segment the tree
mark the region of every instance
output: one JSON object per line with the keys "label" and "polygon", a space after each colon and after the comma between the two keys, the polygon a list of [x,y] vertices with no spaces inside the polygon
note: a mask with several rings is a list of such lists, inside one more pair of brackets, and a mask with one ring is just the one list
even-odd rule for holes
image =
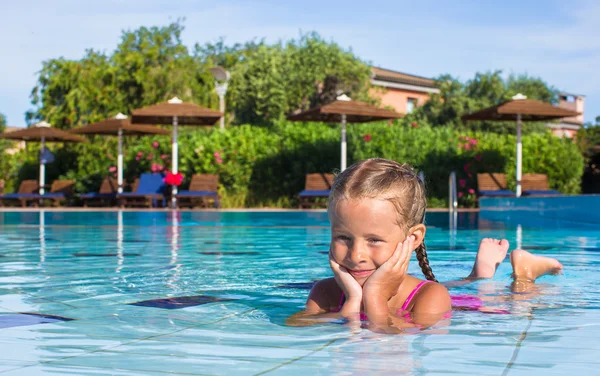
{"label": "tree", "polygon": [[[463,83],[449,75],[442,75],[436,81],[436,85],[440,90],[440,94],[433,94],[428,102],[414,113],[411,118],[418,121],[422,119],[434,126],[445,125],[452,125],[457,128],[488,131],[499,133],[516,133],[516,122],[496,122],[488,121],[462,122],[461,117],[466,114],[510,100],[515,94],[520,93],[531,99],[535,99],[550,103],[556,103],[558,96],[556,90],[538,78],[533,78],[526,75],[511,75],[506,79],[502,79],[502,71],[498,71],[476,74],[474,78]],[[546,131],[545,124],[524,122],[523,127],[523,133]]]}
{"label": "tree", "polygon": [[165,27],[140,28],[135,31],[123,31],[120,43],[112,54],[108,55],[91,50],[87,51],[82,59],[77,61],[60,58],[45,61],[39,74],[38,82],[32,91],[32,104],[38,108],[27,113],[27,118],[30,123],[44,119],[59,128],[68,128],[97,121],[120,112],[128,113],[133,109],[163,101],[175,96],[207,106],[217,105],[216,94],[212,93],[213,84],[210,74],[200,61],[189,54],[180,37],[184,27],[178,21]]}
{"label": "tree", "polygon": [[236,123],[269,124],[298,109],[303,109],[331,101],[337,96],[338,92],[344,92],[357,99],[368,99],[367,92],[370,68],[351,52],[343,49],[333,42],[326,42],[317,33],[310,33],[285,43],[281,42],[270,45],[260,42],[251,41],[243,45],[238,44],[227,47],[222,40],[214,44],[208,44],[203,47],[196,46],[196,53],[202,62],[219,64],[231,71],[231,80],[227,98],[228,108],[233,110]]}
{"label": "tree", "polygon": [[1,112],[0,114],[0,133],[3,133],[6,126],[6,118]]}

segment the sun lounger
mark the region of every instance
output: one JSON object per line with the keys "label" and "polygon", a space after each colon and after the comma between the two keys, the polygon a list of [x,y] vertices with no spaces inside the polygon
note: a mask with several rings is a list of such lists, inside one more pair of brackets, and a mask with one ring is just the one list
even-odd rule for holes
{"label": "sun lounger", "polygon": [[319,173],[306,174],[305,189],[298,195],[299,199],[299,208],[310,207],[314,205],[317,198],[325,198],[329,196],[330,191],[334,178],[333,174]]}
{"label": "sun lounger", "polygon": [[550,189],[548,181],[547,175],[543,174],[524,174],[522,178],[522,194],[525,196],[534,196],[557,195],[561,195],[561,193],[555,190]]}
{"label": "sun lounger", "polygon": [[135,188],[135,192],[130,192],[122,193],[117,195],[118,200],[121,207],[128,206],[138,206],[149,207],[157,206],[160,202],[164,207],[165,201],[164,190],[165,186],[163,174],[159,174],[145,173],[140,176],[139,183]]}
{"label": "sun lounger", "polygon": [[42,202],[48,200],[52,201],[54,206],[59,206],[62,201],[68,201],[72,196],[75,183],[73,180],[54,180],[51,186],[50,191],[41,195],[37,194],[32,197],[26,198],[25,201],[33,203],[34,206],[38,206],[38,203],[44,203]]}
{"label": "sun lounger", "polygon": [[219,208],[219,199],[217,191],[219,179],[219,175],[209,174],[196,174],[192,176],[189,188],[188,190],[183,190],[177,193],[177,203],[178,207],[185,206],[193,207],[196,203],[207,207],[212,199],[215,208]]}
{"label": "sun lounger", "polygon": [[20,185],[18,192],[10,194],[5,194],[0,197],[0,204],[11,203],[20,203],[22,207],[26,206],[29,198],[36,197],[38,196],[39,185],[37,180],[23,180]]}
{"label": "sun lounger", "polygon": [[83,206],[87,207],[90,202],[95,203],[99,203],[100,205],[107,204],[111,204],[115,201],[117,196],[118,184],[116,179],[108,177],[105,177],[102,182],[102,183],[98,192],[91,192],[83,194],[79,196],[83,202]]}
{"label": "sun lounger", "polygon": [[477,174],[478,190],[478,195],[481,197],[514,197],[515,193],[512,191],[507,189],[506,176],[502,173],[483,173],[481,174]]}

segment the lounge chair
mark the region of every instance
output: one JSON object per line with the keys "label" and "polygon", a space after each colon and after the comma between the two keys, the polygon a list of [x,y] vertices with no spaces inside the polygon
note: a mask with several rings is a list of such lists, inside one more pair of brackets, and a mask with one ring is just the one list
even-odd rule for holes
{"label": "lounge chair", "polygon": [[548,181],[547,175],[543,174],[524,174],[522,178],[522,194],[525,196],[534,196],[557,195],[561,195],[561,193],[555,190],[550,189]]}
{"label": "lounge chair", "polygon": [[112,204],[116,200],[118,189],[118,184],[116,179],[108,177],[105,177],[102,182],[100,188],[97,192],[91,192],[83,194],[79,196],[83,202],[83,206],[87,207],[89,202],[95,202],[101,205],[108,203],[108,204]]}
{"label": "lounge chair", "polygon": [[507,189],[506,176],[502,173],[484,173],[480,174],[477,174],[478,190],[478,197],[514,197],[515,193],[512,191]]}
{"label": "lounge chair", "polygon": [[177,207],[186,206],[193,207],[195,203],[199,203],[203,206],[207,207],[212,199],[215,208],[219,208],[219,197],[217,191],[219,179],[219,176],[214,174],[194,174],[192,177],[188,190],[184,190],[177,193]]}
{"label": "lounge chair", "polygon": [[31,197],[25,198],[25,201],[33,203],[34,206],[38,206],[39,203],[43,203],[43,201],[49,200],[53,201],[53,206],[59,206],[62,201],[68,201],[72,197],[74,184],[76,183],[72,180],[54,180],[50,188],[50,192],[45,193],[42,195],[36,194]]}
{"label": "lounge chair", "polygon": [[164,175],[162,174],[145,173],[140,176],[139,183],[136,187],[134,183],[134,191],[123,193],[117,195],[120,207],[129,206],[135,206],[150,207],[157,206],[160,201],[164,207],[165,201],[164,190],[165,188]]}
{"label": "lounge chair", "polygon": [[19,202],[23,208],[26,206],[29,198],[37,197],[39,188],[38,181],[36,180],[23,180],[20,185],[17,193],[5,194],[0,197],[0,205],[3,205],[4,203]]}
{"label": "lounge chair", "polygon": [[299,199],[299,208],[310,207],[314,205],[317,198],[324,198],[328,197],[333,183],[334,178],[333,174],[319,173],[306,174],[305,189],[298,195]]}

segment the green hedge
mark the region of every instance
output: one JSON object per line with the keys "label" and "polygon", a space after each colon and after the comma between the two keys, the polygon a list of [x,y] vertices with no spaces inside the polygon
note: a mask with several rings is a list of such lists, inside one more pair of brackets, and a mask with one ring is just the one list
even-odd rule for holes
{"label": "green hedge", "polygon": [[[316,123],[297,123],[283,122],[271,128],[246,125],[230,128],[223,132],[215,128],[180,127],[179,147],[180,155],[180,171],[188,178],[194,173],[216,173],[220,176],[222,203],[224,207],[296,207],[296,194],[303,189],[305,173],[314,172],[332,172],[340,167],[339,127]],[[447,206],[447,182],[450,171],[457,171],[462,206],[473,206],[477,172],[506,172],[510,188],[514,188],[515,156],[515,136],[490,133],[463,133],[448,127],[434,127],[401,121],[391,124],[384,122],[348,126],[348,163],[371,157],[382,157],[412,164],[425,173],[431,207]],[[579,193],[584,161],[580,151],[571,140],[554,137],[549,132],[523,136],[523,172],[547,173],[551,187],[565,193]],[[48,182],[58,177],[77,180],[76,191],[81,192],[97,190],[103,176],[110,174],[116,164],[116,138],[96,136],[87,145],[51,145],[56,155],[56,162],[47,166]],[[125,177],[130,180],[142,172],[150,171],[153,165],[170,167],[170,137],[129,138],[125,140]],[[2,158],[8,178],[7,191],[14,190],[23,178],[37,178],[37,152],[40,145],[29,145],[27,150],[12,157]]]}

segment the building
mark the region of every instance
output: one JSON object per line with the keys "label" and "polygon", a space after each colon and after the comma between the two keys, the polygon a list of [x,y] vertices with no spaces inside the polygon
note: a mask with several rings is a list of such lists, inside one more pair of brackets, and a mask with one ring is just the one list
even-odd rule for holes
{"label": "building", "polygon": [[[372,87],[369,94],[374,98],[379,98],[383,106],[389,106],[393,108],[398,112],[405,114],[411,113],[415,108],[422,105],[429,99],[431,94],[440,92],[433,79],[418,76],[377,67],[372,67],[371,83]],[[584,124],[584,108],[585,96],[561,92],[559,95],[559,107],[575,111],[580,113],[579,116],[561,119],[559,122],[548,123],[547,127],[551,128],[554,135],[561,137],[567,137],[572,138]]]}
{"label": "building", "polygon": [[374,98],[379,98],[383,106],[389,106],[393,108],[398,112],[405,114],[410,113],[417,107],[423,105],[429,98],[431,94],[441,92],[435,85],[435,81],[431,79],[381,68],[377,67],[372,67],[371,83],[372,87],[369,94]]}
{"label": "building", "polygon": [[548,123],[547,126],[552,129],[553,134],[560,137],[564,137],[573,138],[579,129],[583,127],[584,121],[584,111],[585,97],[586,96],[566,93],[559,93],[559,102],[558,106],[570,110],[580,113],[577,117],[561,118],[559,122],[552,123]]}

